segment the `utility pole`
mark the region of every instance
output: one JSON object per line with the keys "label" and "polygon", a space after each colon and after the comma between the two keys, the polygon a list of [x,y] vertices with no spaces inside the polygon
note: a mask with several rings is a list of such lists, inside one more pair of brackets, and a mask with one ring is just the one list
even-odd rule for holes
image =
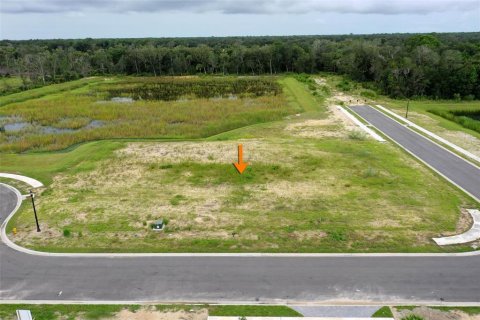
{"label": "utility pole", "polygon": [[409,98],[407,101],[406,111],[405,118],[408,118],[409,104]]}
{"label": "utility pole", "polygon": [[37,215],[34,199],[34,194],[31,189],[30,191],[30,195],[32,203],[34,213],[36,224],[37,232],[39,232],[41,231],[40,228]]}

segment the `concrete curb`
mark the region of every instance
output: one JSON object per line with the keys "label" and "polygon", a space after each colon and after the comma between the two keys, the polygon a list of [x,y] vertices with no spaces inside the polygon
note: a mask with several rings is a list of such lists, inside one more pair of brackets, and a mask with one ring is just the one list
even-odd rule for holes
{"label": "concrete curb", "polygon": [[34,188],[37,188],[45,186],[39,181],[35,179],[28,177],[20,175],[14,174],[4,173],[0,173],[0,177],[12,179],[16,180],[21,181],[28,184]]}
{"label": "concrete curb", "polygon": [[[20,304],[43,305],[126,305],[149,305],[156,304],[183,305],[187,304],[192,305],[226,305],[230,306],[235,305],[268,306],[277,306],[279,305],[291,307],[298,306],[308,306],[312,307],[317,306],[379,306],[379,301],[366,300],[358,301],[339,300],[317,301],[288,300],[278,299],[257,301],[247,300],[235,300],[218,302],[222,300],[184,300],[180,301],[176,300],[88,300],[29,300],[13,299],[11,300],[0,300],[0,305],[5,304]],[[480,307],[480,302],[445,302],[439,303],[438,300],[421,300],[413,302],[415,306],[444,307]],[[412,300],[382,300],[380,306],[412,306]]]}
{"label": "concrete curb", "polygon": [[16,194],[17,198],[17,202],[16,206],[12,212],[8,215],[0,227],[0,237],[3,243],[15,250],[22,252],[24,252],[23,249],[28,250],[28,249],[19,246],[12,242],[8,237],[6,233],[6,228],[10,220],[18,210],[20,207],[23,200],[23,197],[19,191],[15,188],[9,185],[0,182],[0,186],[1,185],[11,190]]}
{"label": "concrete curb", "polygon": [[480,210],[472,209],[466,209],[473,218],[473,224],[471,228],[467,231],[461,234],[447,237],[433,238],[434,241],[439,245],[445,245],[462,244],[471,242],[480,239]]}
{"label": "concrete curb", "polygon": [[371,136],[371,137],[380,142],[385,142],[386,140],[371,129],[361,122],[344,108],[340,106],[335,106],[342,112],[358,126],[364,131]]}
{"label": "concrete curb", "polygon": [[475,161],[480,162],[480,157],[479,157],[460,147],[443,138],[424,128],[416,124],[405,118],[404,118],[390,110],[380,105],[375,105],[380,109],[386,113],[406,123],[410,126],[418,130],[436,140],[450,147],[458,152]]}

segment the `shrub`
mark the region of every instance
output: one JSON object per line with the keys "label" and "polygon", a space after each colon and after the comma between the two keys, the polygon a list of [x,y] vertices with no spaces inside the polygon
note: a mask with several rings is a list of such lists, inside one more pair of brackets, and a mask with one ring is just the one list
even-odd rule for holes
{"label": "shrub", "polygon": [[181,201],[187,199],[182,195],[176,195],[170,200],[170,204],[175,206],[180,204]]}
{"label": "shrub", "polygon": [[319,88],[322,93],[326,95],[331,95],[331,91],[329,87],[325,85],[321,85],[323,86],[319,86],[321,87]]}
{"label": "shrub", "polygon": [[366,134],[363,132],[358,130],[354,130],[350,132],[349,133],[348,137],[353,140],[365,140],[366,138]]}
{"label": "shrub", "polygon": [[63,236],[66,237],[70,237],[71,235],[71,231],[68,229],[64,229],[63,232]]}
{"label": "shrub", "polygon": [[342,230],[335,230],[337,231],[332,231],[328,233],[329,237],[333,240],[338,242],[345,241],[346,241],[347,237],[344,231]]}
{"label": "shrub", "polygon": [[475,98],[475,96],[471,94],[465,96],[462,98],[466,101],[473,101]]}
{"label": "shrub", "polygon": [[367,98],[371,99],[375,99],[377,96],[376,92],[375,92],[372,90],[365,90],[361,91],[360,95]]}
{"label": "shrub", "polygon": [[337,88],[343,91],[351,91],[352,89],[352,83],[347,80],[342,80],[338,85],[337,83]]}
{"label": "shrub", "polygon": [[473,130],[480,133],[480,121],[475,119],[480,119],[480,110],[457,110],[453,111],[433,109],[427,111],[429,112],[442,117],[448,120],[455,122],[468,129]]}
{"label": "shrub", "polygon": [[378,176],[378,170],[374,168],[370,167],[367,168],[367,169],[363,171],[363,177],[366,178]]}
{"label": "shrub", "polygon": [[461,99],[461,95],[459,93],[455,93],[453,96],[454,100],[456,101],[460,101]]}

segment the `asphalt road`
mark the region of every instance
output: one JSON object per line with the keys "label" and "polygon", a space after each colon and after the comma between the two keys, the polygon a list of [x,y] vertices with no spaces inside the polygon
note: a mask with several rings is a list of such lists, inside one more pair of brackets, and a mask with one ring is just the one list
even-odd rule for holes
{"label": "asphalt road", "polygon": [[[52,300],[181,301],[212,302],[244,301],[249,302],[274,302],[317,301],[373,300],[379,302],[404,300],[480,302],[480,256],[443,257],[205,257],[78,258],[33,256],[15,251],[0,243],[0,299]],[[0,217],[5,217],[15,206],[16,201],[14,192],[0,185]]]}
{"label": "asphalt road", "polygon": [[381,112],[369,106],[361,105],[363,106],[351,106],[350,108],[367,121],[381,131],[414,154],[419,158],[427,163],[432,167],[476,198],[480,202],[480,170],[470,163],[455,155],[420,135],[407,128],[403,125],[393,120]]}

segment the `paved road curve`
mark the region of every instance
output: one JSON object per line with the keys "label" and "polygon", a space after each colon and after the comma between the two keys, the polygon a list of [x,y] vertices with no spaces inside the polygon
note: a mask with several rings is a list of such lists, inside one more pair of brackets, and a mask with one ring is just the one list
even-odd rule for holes
{"label": "paved road curve", "polygon": [[[448,257],[270,257],[155,257],[121,258],[79,258],[34,256],[17,252],[0,243],[0,299],[59,300],[120,300],[157,301],[195,301],[199,302],[220,301],[274,301],[278,299],[290,301],[357,300],[373,300],[384,303],[390,300],[412,300],[480,302],[480,256]],[[15,193],[0,184],[0,220],[13,210],[16,202]]]}
{"label": "paved road curve", "polygon": [[462,188],[480,201],[480,169],[470,163],[455,155],[420,135],[407,128],[403,125],[393,120],[381,112],[369,106],[351,106],[350,108],[367,121],[408,150]]}

